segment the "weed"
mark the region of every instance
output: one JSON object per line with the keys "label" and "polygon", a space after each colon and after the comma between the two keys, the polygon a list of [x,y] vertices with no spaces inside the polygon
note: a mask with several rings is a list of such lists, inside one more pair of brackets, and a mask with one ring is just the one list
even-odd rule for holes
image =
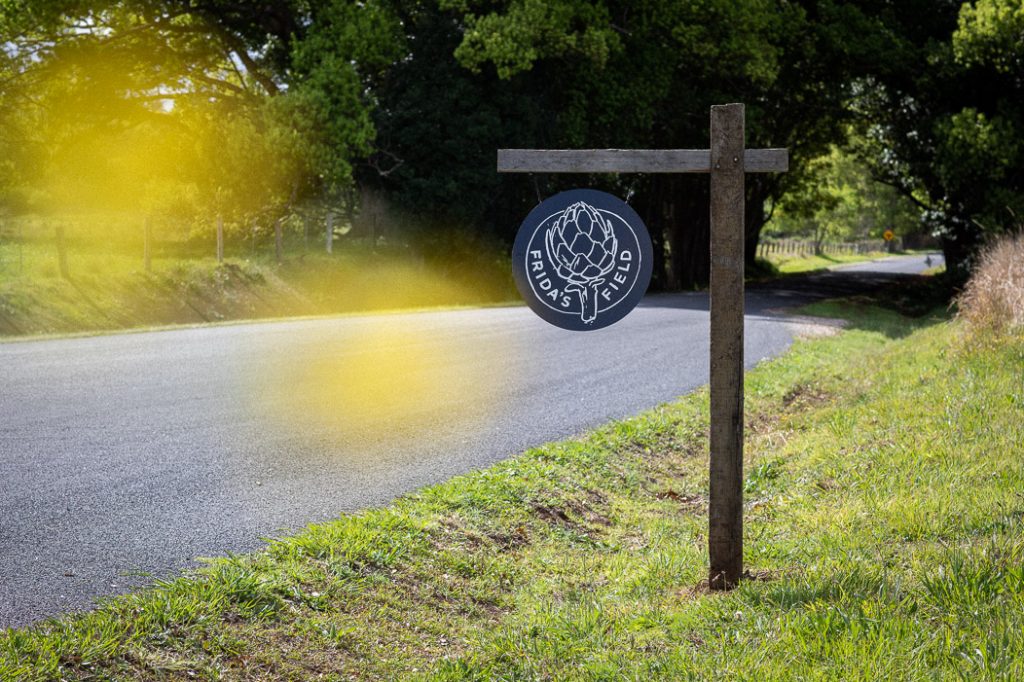
{"label": "weed", "polygon": [[1024,326],[1024,233],[1002,237],[984,251],[965,288],[957,301],[960,317],[973,327],[1001,330]]}

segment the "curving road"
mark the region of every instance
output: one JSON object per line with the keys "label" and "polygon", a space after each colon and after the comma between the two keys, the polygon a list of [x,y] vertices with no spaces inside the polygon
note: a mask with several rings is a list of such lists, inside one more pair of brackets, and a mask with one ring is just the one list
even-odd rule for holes
{"label": "curving road", "polygon": [[[264,538],[368,506],[384,504],[400,494],[503,459],[530,446],[576,434],[611,419],[628,416],[692,390],[707,381],[708,319],[706,294],[651,296],[621,323],[603,330],[578,335],[548,326],[523,307],[302,320],[0,344],[0,628],[89,607],[96,597],[118,593],[193,564],[194,558],[256,549]],[[746,355],[748,367],[785,350],[793,340],[793,325],[770,310],[876,286],[926,267],[922,256],[883,260],[754,290],[747,297]]]}

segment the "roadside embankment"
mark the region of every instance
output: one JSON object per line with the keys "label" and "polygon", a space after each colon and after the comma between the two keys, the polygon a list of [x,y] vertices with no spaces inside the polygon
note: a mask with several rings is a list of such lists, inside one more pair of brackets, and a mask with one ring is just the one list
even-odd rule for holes
{"label": "roadside embankment", "polygon": [[76,254],[68,277],[62,277],[50,251],[29,248],[28,265],[19,267],[16,256],[8,255],[5,269],[0,270],[0,337],[76,333],[243,320],[418,308],[489,305],[512,301],[515,295],[508,264],[498,257],[482,257],[455,267],[450,263],[434,263],[404,253],[374,252],[335,255],[315,254],[292,256],[279,264],[269,260],[232,259],[219,264],[213,259],[170,258],[157,260],[148,272],[132,257],[98,253]]}
{"label": "roadside embankment", "polygon": [[912,319],[861,301],[817,304],[805,312],[848,319],[845,332],[798,342],[790,353],[747,374],[746,556],[749,578],[730,594],[706,591],[707,395],[704,391],[576,439],[537,448],[495,466],[404,497],[387,507],[350,515],[270,543],[264,552],[215,560],[199,572],[105,603],[98,610],[0,634],[0,678],[5,679],[520,679],[804,679],[818,676],[849,679],[1015,679],[1024,676],[1024,343],[1019,333],[990,333],[980,345],[965,322],[934,313]]}

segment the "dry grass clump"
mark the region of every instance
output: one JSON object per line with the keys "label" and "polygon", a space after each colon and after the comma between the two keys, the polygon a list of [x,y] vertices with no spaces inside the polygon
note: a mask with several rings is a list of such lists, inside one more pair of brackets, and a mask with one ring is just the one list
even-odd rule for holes
{"label": "dry grass clump", "polygon": [[985,250],[978,265],[957,301],[959,310],[958,316],[968,322],[971,326],[998,329],[1024,327],[1024,233],[1001,238]]}

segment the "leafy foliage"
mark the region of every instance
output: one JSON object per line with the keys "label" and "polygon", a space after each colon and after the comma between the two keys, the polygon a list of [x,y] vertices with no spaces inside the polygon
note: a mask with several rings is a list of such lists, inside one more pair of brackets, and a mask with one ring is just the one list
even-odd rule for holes
{"label": "leafy foliage", "polygon": [[783,196],[775,208],[775,215],[765,230],[775,235],[797,235],[813,238],[817,244],[827,241],[848,241],[869,238],[881,238],[886,230],[891,229],[898,235],[912,234],[920,229],[919,212],[913,202],[900,194],[892,187],[874,180],[867,166],[851,152],[834,147],[825,155],[808,163],[808,171],[816,178],[816,182],[803,184]]}
{"label": "leafy foliage", "polygon": [[1024,65],[1024,5],[1014,0],[978,0],[975,4],[965,3],[960,11],[957,31],[953,36],[953,45],[956,59],[967,66],[978,64],[991,66],[1004,73],[1014,74],[1021,79],[1021,70]]}
{"label": "leafy foliage", "polygon": [[14,1],[1,8],[0,23],[8,39],[0,67],[6,75],[0,118],[12,133],[11,190],[22,205],[41,213],[75,213],[97,209],[151,213],[174,209],[197,220],[201,211],[215,211],[240,223],[262,216],[274,218],[298,201],[327,187],[351,182],[351,158],[368,153],[373,132],[364,80],[354,64],[366,70],[394,62],[398,51],[387,42],[385,13],[366,3],[272,3],[251,7],[218,0],[196,4],[169,0],[132,0],[128,2],[33,2],[31,10]]}
{"label": "leafy foliage", "polygon": [[893,38],[886,63],[869,68],[854,101],[874,147],[869,152],[877,175],[917,201],[930,228],[943,238],[947,267],[961,276],[986,236],[1012,229],[1024,209],[1024,154],[1020,141],[1024,128],[1024,80],[1011,67],[1020,60],[1019,35],[1015,46],[1013,35],[1020,21],[1019,3],[981,0],[975,4],[954,2],[904,2],[878,18],[879,29]]}
{"label": "leafy foliage", "polygon": [[[748,177],[746,245],[749,259],[776,203],[782,215],[819,215],[838,199],[825,182],[844,184],[842,168],[822,176],[831,148],[853,142],[874,179],[889,184],[915,205],[927,228],[942,237],[951,269],[966,264],[986,236],[1009,229],[1024,209],[1023,11],[1016,0],[907,0],[706,1],[644,0],[289,0],[272,3],[165,0],[5,0],[0,6],[0,104],[1,196],[7,209],[65,211],[91,203],[137,211],[220,212],[237,223],[283,215],[309,202],[346,203],[351,223],[357,203],[387,203],[390,228],[436,243],[450,229],[508,237],[532,202],[581,179],[561,177],[498,177],[492,157],[498,147],[706,147],[708,106],[732,100],[747,103],[747,146],[787,146],[793,160],[791,173]],[[587,178],[590,185],[627,195],[651,227],[658,260],[654,283],[669,288],[699,285],[708,275],[707,183],[705,178],[657,176]],[[878,211],[895,210],[884,222],[908,222],[906,205],[864,199]],[[831,216],[845,223],[862,208],[848,197],[837,204],[850,211]],[[85,169],[76,192],[60,196],[80,167]],[[138,172],[138,183],[101,179]],[[886,192],[862,183],[856,191],[878,197]]]}

